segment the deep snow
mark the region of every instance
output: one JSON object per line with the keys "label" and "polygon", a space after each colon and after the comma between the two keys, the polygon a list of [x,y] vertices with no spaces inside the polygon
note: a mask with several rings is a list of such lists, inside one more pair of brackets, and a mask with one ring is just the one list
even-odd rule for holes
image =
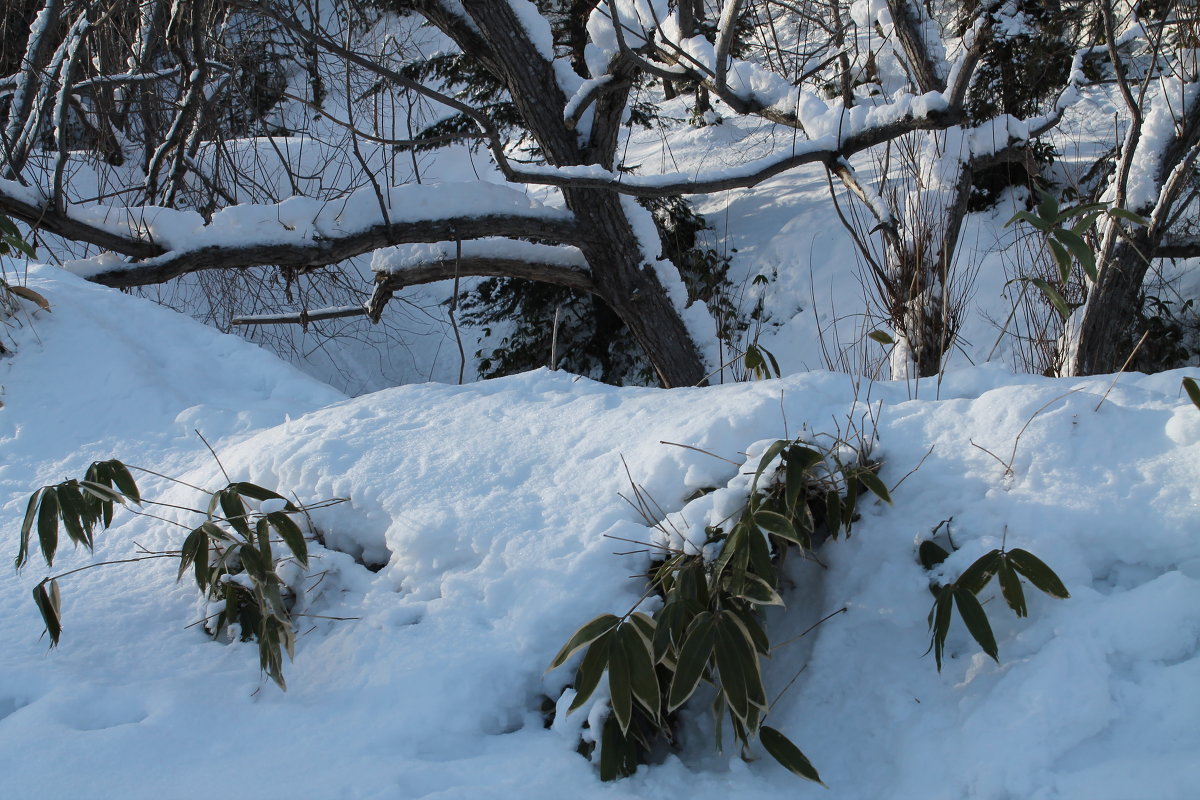
{"label": "deep snow", "polygon": [[[47,572],[38,560],[19,574],[0,570],[0,770],[5,798],[330,797],[394,798],[725,797],[947,798],[1189,798],[1200,779],[1200,541],[1197,537],[1200,413],[1178,390],[1183,372],[1123,376],[1101,404],[1112,378],[1052,379],[1010,374],[994,364],[951,372],[939,383],[875,383],[822,371],[762,382],[683,390],[619,389],[547,370],[465,386],[411,385],[348,399],[243,341],[52,268],[34,268],[30,281],[55,307],[10,332],[19,351],[0,363],[0,527],[12,555],[26,498],[38,485],[79,475],[91,460],[115,457],[212,487],[224,482],[194,428],[209,438],[234,479],[249,479],[307,499],[351,498],[315,516],[333,551],[315,548],[308,611],[355,621],[314,620],[300,635],[285,694],[259,675],[254,645],[213,643],[195,626],[203,606],[169,560],[116,565],[64,578],[64,629],[61,647],[48,653],[28,590]],[[557,699],[572,670],[543,671],[573,628],[600,612],[624,612],[640,595],[646,555],[615,555],[652,535],[622,498],[631,477],[670,512],[696,487],[726,484],[737,470],[730,463],[661,441],[697,446],[734,460],[757,440],[846,429],[855,402],[877,408],[878,455],[896,504],[867,503],[850,539],[827,543],[819,554],[826,567],[796,571],[787,610],[767,616],[773,639],[784,641],[839,607],[847,609],[767,662],[770,697],[802,671],[771,717],[815,762],[830,790],[795,779],[771,761],[715,755],[700,711],[687,722],[683,750],[617,784],[600,784],[592,765],[574,752],[582,712],[545,729],[539,708],[544,694]],[[1073,596],[1060,602],[1030,591],[1030,618],[1016,619],[991,587],[984,595],[1000,645],[1000,665],[983,656],[956,620],[940,675],[925,651],[929,577],[915,560],[915,543],[951,516],[956,552],[943,568],[950,577],[1001,541],[1033,551],[1057,570]],[[95,561],[179,546],[181,529],[126,514],[98,539]],[[188,505],[196,494],[147,478],[145,493]],[[67,549],[54,566],[64,572],[94,559]],[[1007,458],[1021,429],[1011,473],[971,442]],[[385,566],[369,572],[351,556]]]}

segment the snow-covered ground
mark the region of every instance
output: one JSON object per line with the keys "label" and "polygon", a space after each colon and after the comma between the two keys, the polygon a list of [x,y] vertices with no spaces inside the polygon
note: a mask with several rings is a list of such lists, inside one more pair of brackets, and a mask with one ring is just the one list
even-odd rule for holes
{"label": "snow-covered ground", "polygon": [[[410,385],[348,399],[255,347],[168,311],[50,268],[34,268],[29,283],[54,305],[9,331],[19,350],[0,362],[0,530],[12,556],[27,496],[40,485],[80,475],[91,460],[115,457],[205,486],[224,485],[220,470],[194,430],[207,436],[230,474],[309,499],[350,498],[314,516],[332,550],[314,545],[307,610],[317,616],[301,627],[286,694],[260,675],[254,644],[215,644],[195,625],[203,606],[170,559],[114,565],[63,578],[63,644],[49,652],[29,590],[48,572],[41,561],[0,574],[0,790],[5,798],[517,798],[606,797],[941,799],[1192,798],[1200,781],[1200,513],[1200,413],[1179,390],[1182,372],[1122,376],[1103,400],[1112,378],[1052,379],[1010,374],[996,364],[950,371],[939,383],[872,383],[843,374],[811,372],[772,381],[682,390],[615,388],[547,370],[467,386]],[[542,698],[557,699],[573,670],[543,671],[576,626],[601,612],[623,612],[641,595],[646,554],[617,555],[651,534],[619,495],[630,491],[625,469],[667,511],[678,510],[693,489],[726,483],[738,469],[725,461],[662,441],[695,446],[731,460],[762,439],[844,429],[874,423],[894,506],[866,502],[851,539],[827,543],[818,555],[827,567],[794,571],[786,609],[766,617],[774,641],[785,641],[831,612],[846,609],[766,662],[769,697],[785,689],[770,716],[813,760],[830,790],[796,779],[772,761],[715,755],[703,711],[685,714],[682,750],[616,784],[599,783],[595,768],[575,752],[582,713],[543,727]],[[1029,619],[1011,615],[993,587],[982,594],[999,642],[1000,664],[984,656],[956,619],[941,674],[926,655],[929,576],[916,561],[916,543],[950,517],[956,551],[943,567],[948,578],[1001,542],[1035,552],[1061,575],[1072,597],[1057,601],[1031,590]],[[126,514],[98,537],[96,555],[62,550],[53,572],[180,546],[181,528]],[[143,493],[183,505],[198,503],[195,493],[147,477]],[[1012,461],[1011,474],[981,447]]]}

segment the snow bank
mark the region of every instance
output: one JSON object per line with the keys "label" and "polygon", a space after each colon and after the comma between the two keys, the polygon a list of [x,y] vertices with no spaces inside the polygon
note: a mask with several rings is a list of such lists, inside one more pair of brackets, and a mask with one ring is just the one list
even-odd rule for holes
{"label": "snow bank", "polygon": [[[1124,376],[1097,411],[1107,379],[1049,380],[982,368],[952,374],[936,387],[859,383],[844,375],[811,372],[780,381],[686,390],[617,389],[547,370],[468,386],[410,385],[346,401],[243,343],[138,301],[43,268],[33,284],[56,305],[0,367],[6,405],[0,413],[0,527],[14,532],[30,489],[110,455],[161,465],[192,483],[222,483],[219,470],[189,430],[201,426],[232,475],[296,492],[301,498],[350,497],[315,518],[332,549],[316,548],[308,612],[352,621],[311,618],[301,632],[286,695],[259,677],[254,645],[212,643],[194,626],[199,604],[166,560],[88,571],[64,580],[63,646],[48,655],[28,592],[44,571],[0,572],[0,763],[10,797],[202,797],[219,790],[232,796],[442,798],[689,797],[987,798],[1189,798],[1200,775],[1194,714],[1200,689],[1200,542],[1195,535],[1200,457],[1200,411],[1178,396],[1179,374]],[[783,642],[832,610],[848,609],[767,662],[771,698],[801,673],[775,706],[771,719],[810,755],[833,792],[797,780],[772,762],[713,756],[702,712],[685,719],[683,751],[621,783],[604,786],[575,750],[579,719],[545,729],[539,706],[562,691],[570,671],[542,672],[574,627],[597,613],[629,609],[642,591],[647,556],[622,539],[645,540],[650,533],[620,498],[630,476],[669,511],[698,487],[726,484],[736,470],[730,463],[661,441],[694,445],[729,459],[761,439],[846,428],[854,401],[878,405],[882,474],[896,505],[865,504],[851,540],[829,543],[819,555],[828,568],[794,572],[789,611],[767,618],[774,639]],[[1018,620],[994,597],[988,603],[1003,663],[983,657],[956,621],[942,674],[924,657],[929,577],[915,560],[915,542],[950,517],[956,551],[943,568],[951,576],[1001,541],[1033,551],[1059,572],[1073,596],[1061,602],[1030,592],[1030,619]],[[163,523],[127,518],[100,538],[100,558],[169,545],[180,536]],[[64,551],[59,569],[89,561]],[[169,491],[171,502],[196,502],[188,491]],[[1012,461],[1012,473],[972,442]],[[369,572],[354,557],[384,566]]]}

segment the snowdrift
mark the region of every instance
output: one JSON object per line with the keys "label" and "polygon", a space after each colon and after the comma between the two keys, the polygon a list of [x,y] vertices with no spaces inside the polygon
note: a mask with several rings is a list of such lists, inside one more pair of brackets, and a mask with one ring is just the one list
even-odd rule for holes
{"label": "snowdrift", "polygon": [[[203,606],[169,559],[114,565],[65,578],[63,645],[49,654],[28,591],[47,572],[41,562],[0,576],[0,765],[6,797],[517,798],[690,796],[886,798],[1186,798],[1200,780],[1195,710],[1200,702],[1200,413],[1179,391],[1181,374],[1123,375],[1105,398],[1112,377],[1053,381],[982,366],[918,383],[871,383],[840,374],[808,373],[774,381],[685,390],[618,389],[547,370],[464,386],[414,385],[348,400],[248,344],[139,301],[42,267],[30,283],[55,306],[16,332],[20,351],[0,364],[0,529],[12,553],[26,498],[38,485],[79,475],[91,460],[116,457],[206,486],[224,482],[194,428],[209,438],[229,474],[308,499],[350,498],[313,517],[329,548],[314,547],[306,610],[285,694],[260,676],[253,644],[215,644],[195,625]],[[621,496],[633,480],[669,512],[698,488],[725,484],[739,468],[693,447],[739,463],[755,441],[871,427],[895,505],[865,502],[852,537],[821,548],[822,566],[796,570],[786,609],[766,617],[774,640],[785,641],[834,610],[846,609],[794,644],[781,646],[766,667],[772,718],[814,761],[831,791],[796,779],[770,760],[715,754],[704,711],[685,714],[682,750],[616,784],[600,784],[592,765],[575,753],[583,712],[544,726],[543,700],[557,701],[573,670],[543,671],[574,627],[601,612],[624,612],[641,597],[648,557],[636,544],[651,533]],[[982,595],[999,642],[1000,664],[983,655],[956,619],[940,675],[926,651],[930,576],[916,560],[916,544],[947,519],[957,549],[939,570],[948,578],[1000,543],[1033,551],[1060,575],[1073,596],[1057,601],[1031,591],[1029,619],[1012,616],[993,587]],[[127,514],[99,538],[96,555],[63,550],[54,572],[180,545],[182,528]],[[193,506],[197,495],[147,478],[144,493]]]}

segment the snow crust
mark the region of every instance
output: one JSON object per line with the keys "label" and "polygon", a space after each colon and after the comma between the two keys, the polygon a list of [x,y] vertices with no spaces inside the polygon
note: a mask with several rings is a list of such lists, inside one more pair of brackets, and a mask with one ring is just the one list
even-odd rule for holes
{"label": "snow crust", "polygon": [[[254,645],[213,643],[194,626],[201,608],[170,560],[118,565],[65,578],[62,647],[48,654],[28,591],[45,573],[39,564],[0,576],[0,763],[6,797],[210,797],[216,778],[229,796],[392,798],[780,798],[1190,798],[1200,777],[1195,709],[1200,698],[1200,412],[1178,392],[1181,373],[1123,376],[1096,410],[1111,378],[1051,380],[987,366],[948,373],[940,384],[874,383],[819,371],[772,381],[685,390],[620,389],[545,370],[467,386],[411,385],[348,400],[251,346],[162,309],[49,268],[35,268],[30,283],[54,305],[15,332],[18,354],[0,362],[0,529],[15,532],[32,489],[80,473],[92,459],[114,456],[210,487],[224,481],[193,428],[209,437],[230,474],[312,499],[350,497],[314,517],[330,548],[315,545],[306,612],[353,621],[312,620],[301,632],[286,695],[259,677]],[[771,761],[714,755],[704,712],[685,714],[681,751],[621,782],[605,786],[575,749],[584,712],[543,727],[542,696],[565,709],[571,669],[544,674],[545,665],[573,629],[597,613],[629,609],[641,594],[647,556],[620,539],[646,540],[653,534],[617,494],[630,490],[624,470],[669,512],[696,489],[737,481],[737,466],[663,441],[692,445],[740,463],[763,440],[861,425],[866,404],[877,410],[878,454],[896,505],[865,503],[851,539],[827,544],[818,555],[828,568],[794,569],[787,611],[767,615],[772,638],[782,643],[832,611],[847,609],[766,662],[769,697],[784,691],[771,716],[812,758],[833,793],[790,776]],[[926,656],[929,577],[915,561],[915,544],[950,517],[955,552],[938,573],[946,579],[1001,542],[1033,551],[1059,572],[1073,597],[1059,602],[1029,591],[1030,618],[1015,619],[992,588],[984,596],[1000,646],[1000,665],[982,655],[956,620],[940,676]],[[182,535],[170,525],[127,515],[98,538],[96,560],[177,546]],[[147,477],[146,494],[185,506],[199,502],[196,494]],[[92,560],[67,548],[55,566],[65,572]],[[980,446],[1012,460],[1011,474]],[[370,573],[355,558],[384,566]]]}

